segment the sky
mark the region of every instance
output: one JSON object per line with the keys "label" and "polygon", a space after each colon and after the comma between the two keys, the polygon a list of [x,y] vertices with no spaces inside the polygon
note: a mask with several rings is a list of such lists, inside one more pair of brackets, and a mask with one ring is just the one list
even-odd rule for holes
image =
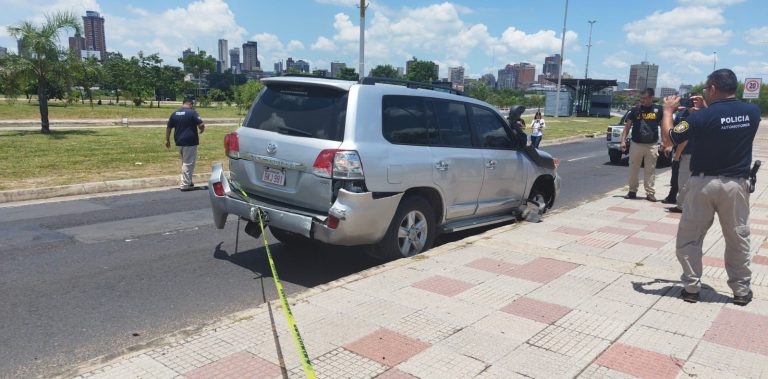
{"label": "sky", "polygon": [[[105,19],[107,49],[131,57],[138,52],[159,53],[165,64],[179,65],[177,59],[186,48],[204,50],[217,58],[217,39],[228,39],[229,48],[240,47],[246,41],[257,41],[260,64],[265,71],[273,71],[273,63],[290,58],[308,61],[312,69],[330,69],[330,62],[344,62],[349,67],[359,68],[359,0],[206,0],[188,1],[166,0],[2,0],[0,19],[0,45],[16,51],[16,41],[7,34],[6,27],[27,20],[38,23],[44,20],[43,15],[58,10],[68,10],[81,17],[88,10],[99,11]],[[584,78],[589,51],[589,77],[627,82],[631,65],[646,60],[659,66],[659,87],[677,88],[682,84],[700,84],[714,67],[733,69],[741,81],[746,77],[768,77],[768,0],[569,0],[567,12],[563,70],[576,78]],[[459,0],[442,2],[431,0],[369,0],[365,21],[365,72],[382,63],[402,68],[411,57],[438,62],[441,77],[447,77],[448,67],[463,66],[467,77],[474,78],[497,71],[510,63],[526,62],[536,65],[536,75],[540,74],[544,57],[560,52],[566,0]],[[61,45],[66,45],[69,31],[61,35]],[[590,19],[594,21],[589,50]]]}

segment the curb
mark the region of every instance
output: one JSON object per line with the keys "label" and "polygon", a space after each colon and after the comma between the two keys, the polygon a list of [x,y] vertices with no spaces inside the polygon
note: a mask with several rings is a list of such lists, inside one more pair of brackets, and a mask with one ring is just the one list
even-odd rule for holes
{"label": "curb", "polygon": [[[31,189],[0,191],[0,204],[22,201],[45,199],[59,197],[85,195],[109,192],[115,192],[140,189],[177,186],[179,182],[179,176],[165,176],[163,177],[156,177],[96,182],[60,186]],[[193,180],[207,183],[210,173],[205,173],[193,174]]]}

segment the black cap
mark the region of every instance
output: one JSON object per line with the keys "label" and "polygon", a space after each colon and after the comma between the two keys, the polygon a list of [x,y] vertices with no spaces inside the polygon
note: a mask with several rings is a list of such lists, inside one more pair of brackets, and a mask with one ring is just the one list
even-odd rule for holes
{"label": "black cap", "polygon": [[183,103],[194,103],[195,99],[193,96],[185,96],[183,100]]}

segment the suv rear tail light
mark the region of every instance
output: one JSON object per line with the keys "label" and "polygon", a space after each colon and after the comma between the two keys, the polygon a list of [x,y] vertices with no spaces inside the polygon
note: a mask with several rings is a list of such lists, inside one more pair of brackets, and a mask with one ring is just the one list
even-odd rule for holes
{"label": "suv rear tail light", "polygon": [[330,215],[326,218],[326,226],[331,229],[335,229],[338,227],[340,220],[340,219],[334,216]]}
{"label": "suv rear tail light", "polygon": [[364,174],[361,161],[359,155],[356,151],[341,150],[335,149],[328,149],[320,152],[317,157],[313,165],[313,173],[318,176],[327,178],[344,179],[364,179]]}
{"label": "suv rear tail light", "polygon": [[232,132],[225,135],[224,140],[225,155],[231,158],[239,158],[239,137],[236,132]]}
{"label": "suv rear tail light", "polygon": [[224,190],[223,185],[221,182],[217,182],[213,184],[213,186],[214,192],[216,196],[224,196]]}
{"label": "suv rear tail light", "polygon": [[610,127],[607,128],[606,136],[606,140],[608,141],[612,140],[611,139],[612,128]]}

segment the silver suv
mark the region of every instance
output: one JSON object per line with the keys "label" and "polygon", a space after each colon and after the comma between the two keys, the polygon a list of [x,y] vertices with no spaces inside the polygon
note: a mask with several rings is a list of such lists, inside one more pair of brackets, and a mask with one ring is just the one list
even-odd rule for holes
{"label": "silver suv", "polygon": [[429,86],[407,82],[392,84],[368,78],[362,83],[328,79],[300,77],[277,77],[262,80],[265,87],[251,107],[242,127],[224,138],[230,173],[228,179],[221,163],[214,164],[209,187],[215,225],[223,229],[229,213],[249,221],[245,231],[254,236],[259,236],[258,211],[262,214],[274,237],[287,244],[316,240],[335,245],[368,245],[367,253],[382,258],[408,257],[428,249],[438,233],[455,231],[518,219],[528,212],[542,213],[552,206],[559,193],[560,181],[556,169],[559,161],[542,151],[525,146],[525,136],[519,128],[511,127],[498,111],[487,103]]}

